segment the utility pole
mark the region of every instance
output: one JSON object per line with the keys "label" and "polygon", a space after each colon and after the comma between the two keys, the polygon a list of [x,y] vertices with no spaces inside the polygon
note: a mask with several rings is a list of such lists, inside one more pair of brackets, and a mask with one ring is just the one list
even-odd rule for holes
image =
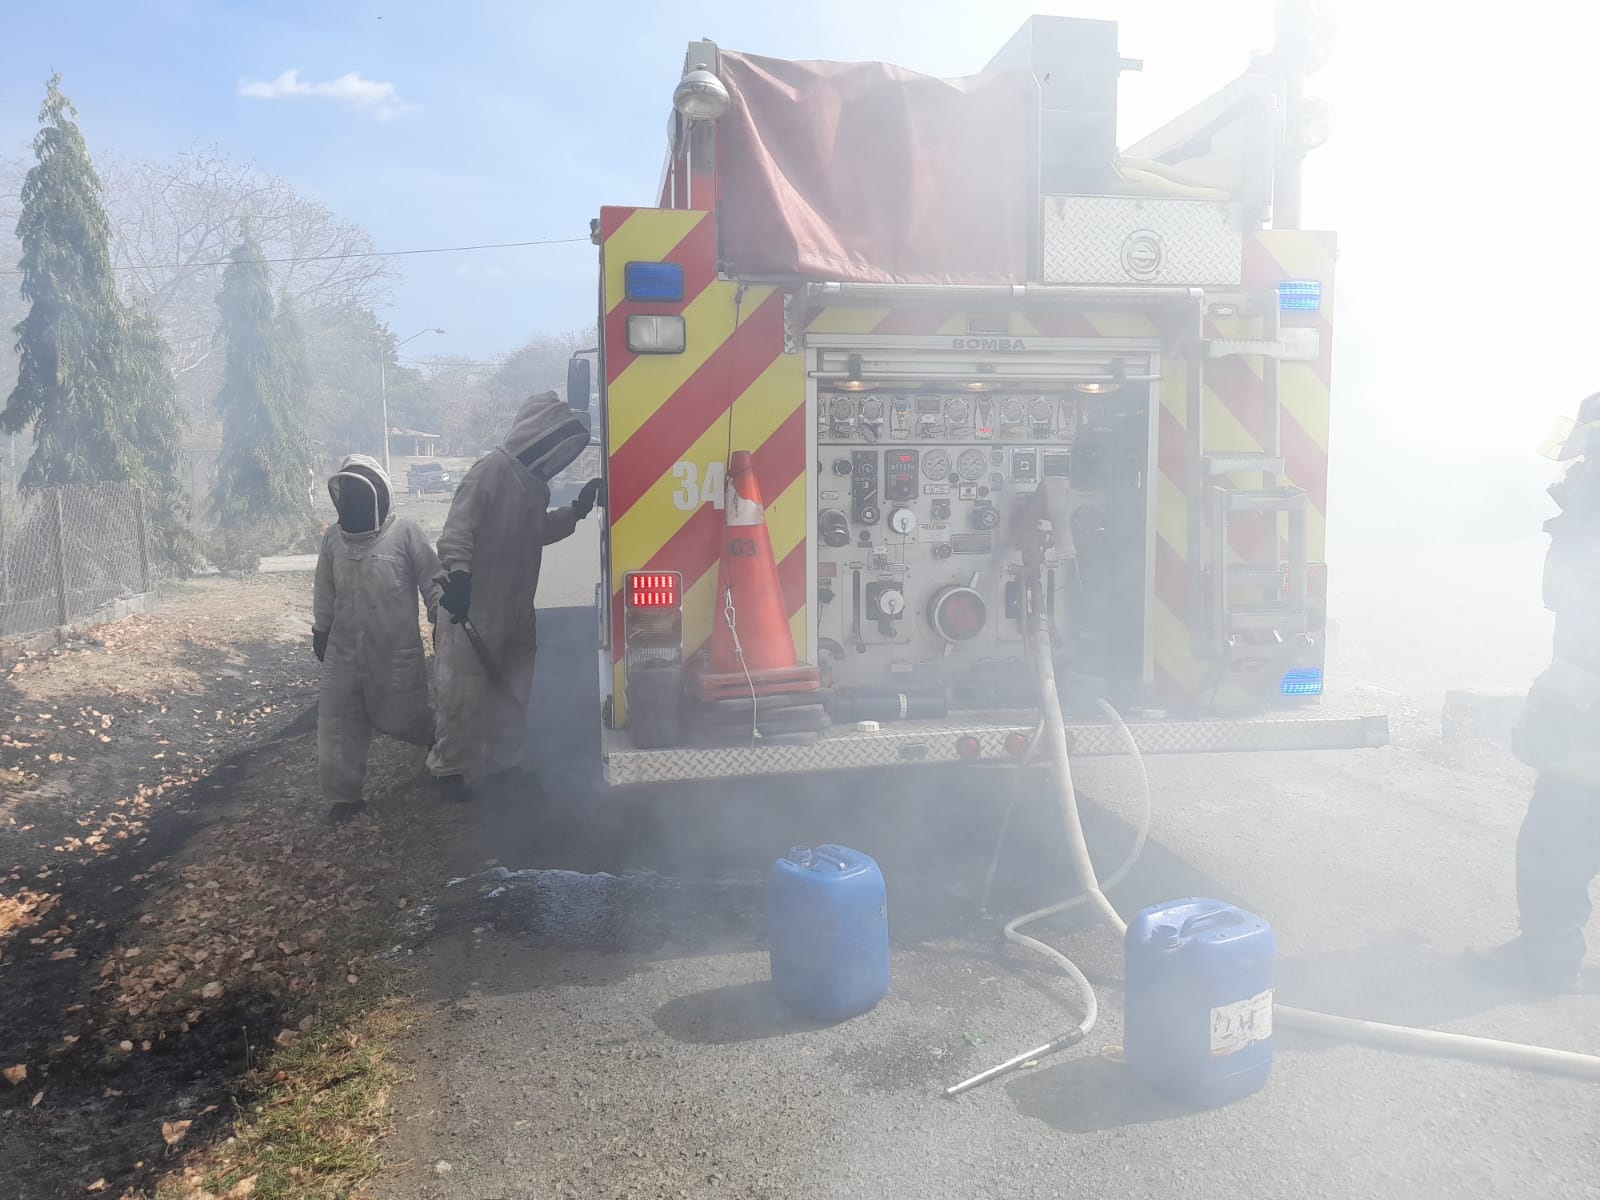
{"label": "utility pole", "polygon": [[390,429],[386,393],[386,355],[380,343],[379,361],[380,373],[381,424],[382,442],[382,458],[383,468],[386,476],[390,475]]}
{"label": "utility pole", "polygon": [[[381,341],[379,347],[380,393],[382,424],[382,461],[385,474],[390,475],[390,427],[388,413],[386,391],[386,348]],[[410,341],[427,333],[444,334],[443,328],[426,328],[396,343],[394,347],[396,351]]]}

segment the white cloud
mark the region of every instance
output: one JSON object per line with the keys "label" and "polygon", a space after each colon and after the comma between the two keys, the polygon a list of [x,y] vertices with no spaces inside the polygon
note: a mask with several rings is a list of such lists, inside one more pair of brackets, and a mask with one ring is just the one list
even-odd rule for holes
{"label": "white cloud", "polygon": [[345,103],[382,121],[388,121],[418,111],[417,106],[404,102],[392,83],[364,79],[358,72],[350,72],[325,82],[315,83],[301,79],[297,69],[291,67],[271,81],[241,80],[238,85],[239,96],[265,100],[301,97],[323,98]]}

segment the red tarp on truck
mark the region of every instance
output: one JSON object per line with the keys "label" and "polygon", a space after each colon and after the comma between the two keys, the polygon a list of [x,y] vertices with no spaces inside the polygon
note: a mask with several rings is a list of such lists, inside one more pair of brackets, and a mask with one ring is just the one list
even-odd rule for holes
{"label": "red tarp on truck", "polygon": [[735,274],[776,274],[867,283],[1020,283],[1028,277],[1029,235],[1039,200],[1032,184],[1037,103],[1035,82],[1026,72],[999,72],[945,81],[879,63],[795,62],[723,51],[718,72],[733,100],[717,127],[720,203],[724,258]]}

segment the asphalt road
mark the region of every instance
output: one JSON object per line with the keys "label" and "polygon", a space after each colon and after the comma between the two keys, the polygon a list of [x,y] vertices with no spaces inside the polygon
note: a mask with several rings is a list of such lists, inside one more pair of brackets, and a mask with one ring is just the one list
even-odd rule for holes
{"label": "asphalt road", "polygon": [[[622,795],[595,791],[588,608],[592,577],[593,527],[546,557],[533,774],[516,794],[485,800],[465,822],[453,853],[463,874],[497,865],[541,870],[486,898],[477,878],[441,893],[438,931],[416,951],[426,995],[439,1005],[411,1048],[413,1082],[398,1091],[390,1173],[376,1191],[396,1199],[578,1196],[901,1197],[1572,1197],[1600,1195],[1595,1085],[1330,1043],[1280,1031],[1273,1075],[1264,1091],[1224,1109],[1187,1112],[1147,1094],[1108,1049],[1121,1043],[1121,951],[1107,932],[1063,920],[1048,936],[1087,970],[1102,999],[1102,1023],[1078,1050],[950,1103],[939,1088],[1068,1027],[1078,1013],[1057,971],[999,946],[999,924],[978,911],[984,869],[1008,794],[993,775],[894,773]],[[1138,868],[1111,897],[1123,912],[1183,895],[1217,896],[1268,917],[1279,939],[1278,998],[1304,1007],[1600,1053],[1600,975],[1591,956],[1588,994],[1541,1001],[1475,983],[1456,966],[1461,945],[1509,935],[1511,849],[1529,780],[1517,763],[1491,752],[1453,756],[1438,744],[1438,711],[1446,687],[1522,690],[1547,651],[1548,622],[1537,606],[1538,543],[1432,552],[1356,547],[1336,560],[1332,613],[1340,624],[1329,707],[1391,712],[1397,743],[1381,751],[1151,759],[1155,834]],[[764,871],[789,844],[838,840],[876,855],[889,879],[894,985],[876,1011],[834,1028],[811,1028],[783,1014],[767,990],[762,921]],[[1028,910],[1071,890],[1047,787],[1024,788],[989,906],[996,915]],[[1089,836],[1104,866],[1129,843],[1127,764],[1085,765]]]}

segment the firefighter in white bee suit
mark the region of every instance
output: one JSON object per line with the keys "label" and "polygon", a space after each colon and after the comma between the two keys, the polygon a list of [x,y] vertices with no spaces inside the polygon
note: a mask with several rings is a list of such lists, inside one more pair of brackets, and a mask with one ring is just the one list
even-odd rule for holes
{"label": "firefighter in white bee suit", "polygon": [[535,597],[544,546],[567,538],[596,504],[601,480],[590,480],[571,506],[549,510],[550,480],[576,459],[590,441],[587,425],[552,391],[530,397],[522,406],[503,445],[479,460],[466,474],[456,492],[437,547],[445,576],[440,603],[450,618],[436,623],[438,710],[435,744],[427,761],[445,800],[469,798],[468,776],[496,776],[513,770],[522,763],[527,706],[531,695],[536,647]]}
{"label": "firefighter in white bee suit", "polygon": [[322,665],[318,709],[318,752],[320,781],[334,821],[346,820],[360,810],[371,735],[375,731],[418,745],[430,744],[433,722],[418,611],[419,594],[431,618],[440,594],[438,559],[418,525],[391,512],[391,484],[379,462],[362,454],[345,457],[327,485],[340,520],[324,536],[315,573],[313,649]]}
{"label": "firefighter in white bee suit", "polygon": [[1562,511],[1544,525],[1551,538],[1543,581],[1545,606],[1555,614],[1552,662],[1532,686],[1512,743],[1519,758],[1539,772],[1516,845],[1516,893],[1520,930],[1518,938],[1490,950],[1468,951],[1468,963],[1481,974],[1544,991],[1566,992],[1579,990],[1579,973],[1586,951],[1584,929],[1592,913],[1590,888],[1600,869],[1600,393],[1583,401],[1576,421],[1560,421],[1543,448],[1546,456],[1575,463],[1549,492]]}

